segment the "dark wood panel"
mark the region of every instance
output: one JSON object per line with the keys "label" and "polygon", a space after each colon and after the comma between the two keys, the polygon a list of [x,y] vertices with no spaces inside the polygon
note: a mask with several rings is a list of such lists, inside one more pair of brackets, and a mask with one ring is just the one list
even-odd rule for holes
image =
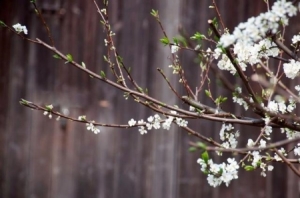
{"label": "dark wood panel", "polygon": [[[196,163],[199,153],[188,153],[189,142],[197,139],[175,127],[168,131],[152,131],[142,137],[136,129],[129,130],[108,128],[101,128],[101,133],[97,135],[87,131],[84,125],[68,121],[49,119],[40,112],[34,112],[19,105],[19,98],[25,98],[41,104],[52,104],[58,109],[76,117],[83,115],[100,122],[111,123],[126,123],[131,118],[144,120],[153,113],[143,107],[137,108],[133,101],[124,99],[121,92],[103,84],[63,62],[52,58],[53,54],[39,46],[27,43],[1,29],[0,34],[0,160],[0,197],[79,197],[113,197],[147,198],[174,197],[243,197],[247,198],[258,197],[293,197],[297,192],[297,178],[284,167],[279,165],[268,179],[262,178],[259,172],[252,173],[240,172],[238,181],[233,181],[230,187],[211,188],[207,183],[206,178],[200,171],[200,166]],[[149,14],[152,9],[158,9],[165,29],[170,37],[178,36],[178,27],[182,26],[189,36],[196,31],[207,33],[207,20],[214,16],[213,10],[209,9],[210,0],[167,1],[151,0],[153,1],[130,0],[126,1],[110,1],[112,28],[117,34],[115,42],[126,65],[132,67],[132,75],[143,88],[148,88],[151,95],[171,104],[178,104],[178,101],[157,71],[157,67],[162,68],[174,86],[184,93],[176,77],[168,67],[170,52],[159,43],[159,39],[163,36],[159,26]],[[108,76],[113,78],[102,58],[107,49],[103,46],[105,37],[100,22],[100,18],[92,1],[69,0],[65,1],[58,0],[52,1],[44,0],[37,3],[46,10],[52,8],[66,10],[62,16],[57,12],[45,12],[45,20],[49,23],[57,48],[66,54],[70,53],[77,62],[85,62],[87,67],[98,73],[102,70],[106,72]],[[0,1],[0,19],[12,25],[18,21],[29,26],[29,36],[33,38],[38,37],[48,42],[44,29],[32,10],[28,1]],[[250,1],[218,0],[218,4],[225,23],[231,31],[234,26],[265,9],[263,0],[254,4]],[[219,137],[220,124],[200,120],[189,124],[203,134],[215,138]],[[191,83],[192,87],[197,86],[199,78],[192,53],[186,53],[182,59],[182,63],[186,68],[187,78],[195,80]],[[224,91],[212,81],[213,94],[221,94],[230,98],[231,94]],[[255,135],[254,128],[236,127],[244,133]],[[229,105],[229,109],[242,114],[241,109]],[[199,99],[205,103],[212,103],[202,94]],[[299,32],[300,26],[294,25],[292,32]],[[241,137],[241,143],[245,144],[248,139]],[[281,138],[280,133],[275,133],[274,138]],[[223,159],[214,155],[214,160],[219,161]],[[228,75],[233,82],[236,80]]]}

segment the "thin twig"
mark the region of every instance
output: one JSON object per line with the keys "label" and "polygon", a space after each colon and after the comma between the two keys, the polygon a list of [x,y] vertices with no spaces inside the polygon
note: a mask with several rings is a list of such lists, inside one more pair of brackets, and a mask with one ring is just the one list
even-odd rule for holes
{"label": "thin twig", "polygon": [[164,79],[167,83],[169,87],[177,97],[177,98],[181,100],[181,98],[179,94],[174,88],[171,84],[169,80],[168,80],[166,76],[163,72],[162,69],[158,68],[157,69],[161,75],[162,75]]}
{"label": "thin twig", "polygon": [[300,177],[300,172],[296,169],[294,165],[285,158],[283,154],[282,154],[276,149],[274,149],[274,150],[279,157],[284,161],[295,174]]}
{"label": "thin twig", "polygon": [[44,27],[45,27],[47,34],[52,46],[56,46],[54,44],[54,41],[51,35],[50,29],[49,28],[46,22],[45,23],[45,19],[44,19],[42,14],[38,8],[35,2],[32,2],[33,6],[34,6],[35,10],[41,21],[42,22]]}
{"label": "thin twig", "polygon": [[225,30],[225,26],[222,18],[217,5],[215,1],[216,0],[212,0],[212,2],[214,6],[214,8],[218,16],[218,17],[223,29],[223,32]]}

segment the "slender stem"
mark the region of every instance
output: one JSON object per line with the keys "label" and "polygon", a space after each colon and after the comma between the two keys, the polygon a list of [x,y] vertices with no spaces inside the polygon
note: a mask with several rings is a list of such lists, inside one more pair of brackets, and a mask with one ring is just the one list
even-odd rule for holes
{"label": "slender stem", "polygon": [[283,154],[282,154],[276,149],[274,149],[274,150],[279,157],[281,157],[281,158],[289,167],[296,175],[300,177],[300,173],[291,162],[286,159]]}
{"label": "slender stem", "polygon": [[52,46],[54,46],[54,41],[51,34],[50,30],[46,22],[45,21],[45,20],[42,14],[38,8],[37,7],[36,3],[32,2],[32,3],[34,7],[36,12],[40,19],[43,24],[44,28],[45,27],[47,34]]}

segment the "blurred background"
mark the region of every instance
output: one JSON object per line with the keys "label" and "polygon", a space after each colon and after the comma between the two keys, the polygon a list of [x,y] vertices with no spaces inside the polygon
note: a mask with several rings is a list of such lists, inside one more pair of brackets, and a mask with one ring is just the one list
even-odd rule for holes
{"label": "blurred background", "polygon": [[[190,135],[174,126],[170,131],[151,131],[145,135],[140,135],[137,129],[101,128],[101,133],[96,135],[86,130],[85,125],[65,120],[50,119],[39,111],[33,111],[18,104],[21,98],[43,105],[53,104],[55,110],[76,118],[80,115],[86,115],[88,119],[106,123],[126,124],[129,119],[145,119],[154,113],[130,100],[124,100],[123,93],[92,78],[60,60],[54,59],[52,53],[41,46],[26,42],[2,27],[0,33],[0,197],[7,198],[120,198],[193,198],[197,197],[228,198],[288,198],[299,197],[299,179],[283,164],[275,164],[275,169],[265,178],[260,175],[260,171],[249,172],[239,171],[239,180],[234,180],[228,188],[224,185],[214,188],[207,185],[206,176],[200,171],[200,167],[196,162],[201,152],[189,153],[189,141],[198,141]],[[172,93],[166,83],[156,69],[161,68],[176,88],[184,94],[182,87],[178,82],[178,78],[168,66],[170,62],[170,50],[159,42],[163,35],[156,21],[150,14],[151,9],[158,10],[165,30],[170,37],[178,36],[180,26],[189,37],[197,31],[207,34],[207,20],[216,17],[215,10],[207,8],[212,4],[212,0],[110,0],[109,5],[109,13],[116,45],[127,67],[131,67],[132,74],[141,87],[148,88],[150,95],[170,104],[184,106]],[[97,73],[102,70],[112,79],[109,68],[102,59],[107,50],[104,44],[105,35],[93,1],[73,0],[38,0],[37,4],[50,28],[56,47],[65,54],[71,53],[75,61],[85,63],[88,68]],[[0,19],[10,26],[19,23],[28,27],[28,37],[49,42],[47,35],[29,0],[0,0]],[[216,0],[227,28],[232,30],[238,23],[267,9],[263,0],[252,1],[248,0]],[[193,53],[180,52],[181,61],[193,90],[200,82],[200,70]],[[200,120],[189,124],[192,128],[209,137],[219,138],[220,124]],[[245,145],[248,138],[255,137],[260,131],[256,128],[236,126],[241,132],[240,145]],[[213,94],[231,97],[231,93],[218,86],[211,75]],[[294,24],[288,28],[288,36],[300,32],[299,21],[295,18],[290,22]],[[237,113],[243,111],[234,105],[228,105],[224,108]],[[212,103],[202,94],[198,99],[207,105]],[[273,133],[274,140],[284,138],[281,133]],[[221,161],[220,157],[215,157],[214,161]],[[230,81],[236,80],[229,74]],[[98,0],[100,7],[103,2]]]}

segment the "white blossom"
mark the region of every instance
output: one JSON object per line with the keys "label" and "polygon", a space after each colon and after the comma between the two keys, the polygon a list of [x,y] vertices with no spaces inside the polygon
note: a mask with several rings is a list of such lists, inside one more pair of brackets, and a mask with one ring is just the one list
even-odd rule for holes
{"label": "white blossom", "polygon": [[87,120],[86,119],[86,116],[84,115],[82,115],[78,117],[78,120],[83,121]]}
{"label": "white blossom", "polygon": [[137,122],[133,119],[131,119],[128,121],[128,125],[131,127],[135,125],[136,123]]}
{"label": "white blossom", "polygon": [[189,111],[193,111],[192,112],[196,110],[195,107],[191,106],[189,106]]}
{"label": "white blossom", "polygon": [[252,166],[256,168],[258,164],[259,161],[260,163],[261,157],[261,156],[258,151],[253,151],[252,154],[253,158],[252,162]]}
{"label": "white blossom", "polygon": [[101,9],[100,11],[106,15],[107,13],[105,8]]}
{"label": "white blossom", "polygon": [[[284,156],[286,156],[287,155],[285,149],[283,148],[281,148],[277,151],[280,153]],[[281,157],[276,154],[278,153],[275,153],[274,158],[276,161],[282,161],[282,158]]]}
{"label": "white blossom", "polygon": [[264,127],[264,131],[266,135],[266,136],[270,136],[270,135],[272,132],[272,127],[270,126],[266,126]]}
{"label": "white blossom", "polygon": [[283,102],[279,102],[278,104],[278,108],[280,112],[284,114],[285,113],[286,113],[287,108],[285,103]]}
{"label": "white blossom", "polygon": [[300,156],[300,143],[298,143],[296,147],[294,149],[294,153],[296,156]]}
{"label": "white blossom", "polygon": [[262,139],[260,141],[260,146],[258,147],[262,148],[266,147],[266,141]]}
{"label": "white blossom", "polygon": [[51,112],[47,111],[43,111],[45,112],[43,113],[46,117],[47,114],[50,120],[52,118],[52,116]]}
{"label": "white blossom", "polygon": [[27,35],[28,34],[28,30],[27,30],[26,26],[22,26],[21,24],[17,23],[18,24],[13,25],[13,27],[17,33],[25,32],[23,33]]}
{"label": "white blossom", "polygon": [[252,147],[255,146],[255,142],[251,139],[248,139],[247,145],[248,147]]}
{"label": "white blossom", "polygon": [[287,78],[289,78],[293,79],[299,74],[300,68],[300,62],[296,61],[292,59],[291,59],[289,63],[284,63],[283,66],[284,72]]}
{"label": "white blossom", "polygon": [[268,165],[267,169],[269,170],[267,171],[272,171],[274,168],[274,166],[270,165]]}
{"label": "white blossom", "polygon": [[171,53],[173,54],[177,52],[178,52],[179,48],[180,50],[179,46],[175,45],[172,45],[171,48]]}
{"label": "white blossom", "polygon": [[275,112],[278,112],[278,105],[275,101],[271,101],[268,103],[268,107],[269,111],[277,113]]}
{"label": "white blossom", "polygon": [[295,44],[299,42],[300,40],[300,35],[294,35],[292,39],[292,43]]}

